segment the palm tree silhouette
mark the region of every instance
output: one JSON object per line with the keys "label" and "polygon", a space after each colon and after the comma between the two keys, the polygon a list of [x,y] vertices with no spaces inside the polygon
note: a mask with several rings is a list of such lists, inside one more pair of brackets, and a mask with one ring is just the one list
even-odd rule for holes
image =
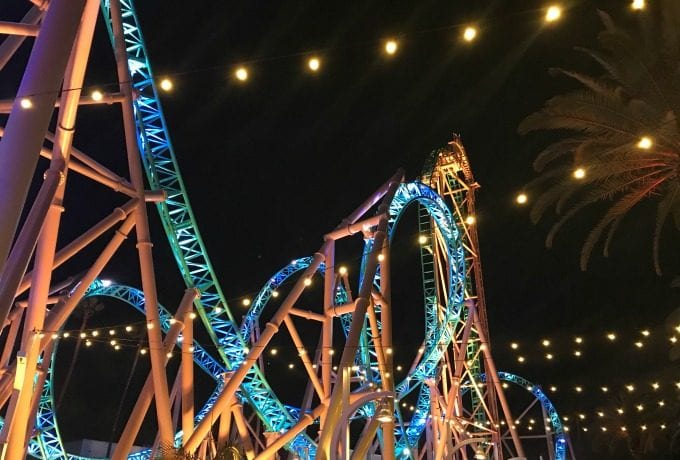
{"label": "palm tree silhouette", "polygon": [[535,223],[549,210],[553,207],[558,217],[546,237],[546,246],[552,246],[555,235],[567,221],[586,208],[598,208],[602,214],[586,236],[581,252],[580,265],[585,270],[596,243],[604,239],[603,252],[607,257],[612,237],[630,210],[649,198],[657,205],[652,248],[656,273],[661,274],[659,259],[659,240],[665,223],[671,216],[680,230],[680,119],[680,3],[676,0],[662,0],[657,7],[640,18],[640,26],[635,36],[617,26],[608,14],[600,12],[604,28],[599,34],[597,49],[578,48],[597,64],[600,73],[596,75],[565,69],[551,69],[552,73],[569,77],[578,83],[579,89],[548,99],[543,108],[524,119],[518,128],[521,135],[542,129],[558,134],[558,140],[547,146],[535,159],[534,168],[539,174],[527,187],[540,190],[531,210],[531,218]]}

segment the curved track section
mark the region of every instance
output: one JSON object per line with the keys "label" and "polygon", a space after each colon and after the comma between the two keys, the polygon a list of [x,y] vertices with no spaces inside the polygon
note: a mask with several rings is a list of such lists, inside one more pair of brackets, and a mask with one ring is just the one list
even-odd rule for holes
{"label": "curved track section", "polygon": [[[53,355],[47,381],[44,387],[37,413],[37,426],[39,430],[38,440],[29,446],[29,454],[39,457],[53,459],[88,460],[88,458],[66,453],[63,445],[57,423],[52,392],[55,360]],[[85,298],[98,296],[109,297],[122,301],[143,314],[145,306],[143,292],[131,287],[120,285],[109,285],[96,280],[88,289]],[[199,367],[216,381],[216,389],[195,418],[198,423],[212,406],[221,388],[226,368],[209,354],[198,342],[194,341],[194,360]],[[170,329],[172,314],[164,307],[159,304],[159,311],[162,329],[165,334]],[[150,458],[151,450],[145,450],[129,455],[129,460],[138,460]],[[176,440],[181,440],[181,432],[176,435]],[[243,394],[237,395],[241,400],[245,400]],[[177,345],[181,345],[181,341],[179,340]],[[52,354],[56,355],[56,348]]]}
{"label": "curved track section", "polygon": [[[555,451],[555,460],[566,460],[567,450],[567,443],[565,430],[561,420],[553,404],[541,388],[520,376],[507,372],[499,371],[497,373],[499,380],[517,385],[530,392],[539,402],[547,414],[550,421],[551,428],[553,432],[555,441],[554,447]],[[486,377],[483,373],[481,381],[486,381]]]}
{"label": "curved track section", "polygon": [[[451,324],[458,321],[463,304],[465,276],[465,262],[458,230],[454,224],[449,210],[441,197],[429,187],[419,182],[411,182],[400,185],[389,207],[388,216],[388,234],[391,241],[394,237],[398,223],[407,207],[416,203],[425,208],[432,217],[446,242],[450,273],[449,300],[444,319],[438,319],[436,300],[425,303],[425,328],[424,351],[418,363],[396,388],[396,398],[401,399],[414,390],[419,390],[417,409],[411,419],[407,422],[397,405],[395,416],[400,422],[397,426],[397,454],[408,457],[409,450],[417,444],[427,421],[430,403],[430,393],[423,383],[428,379],[435,378],[442,353],[451,340]],[[307,257],[293,261],[270,278],[255,298],[241,328],[241,332],[244,337],[249,335],[275,290],[291,277],[309,266],[311,258]],[[379,384],[377,364],[371,359],[371,350],[360,349],[357,353],[356,361],[363,368],[371,371],[367,376],[369,382]],[[364,259],[372,253],[373,239],[366,239],[363,253]],[[346,298],[342,289],[337,289],[335,301],[337,305],[343,304]],[[373,412],[372,407],[359,413],[369,417]],[[374,284],[379,289],[379,272]],[[368,328],[364,328],[363,335],[369,334]],[[362,343],[371,343],[367,338]]]}

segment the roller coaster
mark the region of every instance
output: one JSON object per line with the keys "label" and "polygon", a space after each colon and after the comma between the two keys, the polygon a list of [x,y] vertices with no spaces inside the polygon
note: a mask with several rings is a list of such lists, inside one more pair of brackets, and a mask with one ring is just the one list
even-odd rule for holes
{"label": "roller coaster", "polygon": [[[0,358],[1,458],[86,459],[67,450],[60,433],[54,395],[55,354],[67,320],[84,298],[107,297],[122,301],[144,316],[151,370],[110,458],[153,459],[170,446],[197,459],[217,459],[225,446],[238,445],[233,456],[254,459],[294,458],[305,459],[491,459],[530,458],[534,451],[544,452],[548,459],[565,460],[570,453],[569,440],[555,407],[539,387],[516,375],[498,370],[492,355],[475,218],[475,180],[459,136],[429,155],[420,178],[409,183],[399,170],[321,238],[322,244],[314,254],[293,260],[266,280],[239,325],[227,302],[200,235],[171,142],[133,0],[35,0],[19,22],[0,22],[0,70],[27,40],[34,40],[15,98],[0,103],[3,122],[0,144],[0,314],[4,345]],[[392,318],[405,313],[393,309],[391,265],[397,227],[408,208],[417,210],[424,322],[423,339],[406,374],[397,379],[395,360],[400,349]],[[129,178],[122,177],[72,145],[77,116],[87,116],[87,105],[120,105]],[[56,246],[69,174],[78,174],[125,200],[100,221],[60,248]],[[150,233],[146,203],[154,203],[187,290],[174,312],[159,304],[151,245],[163,239]],[[272,349],[272,340],[286,334],[293,343],[307,382],[298,404],[288,404],[273,389],[276,376],[268,376],[261,358]],[[104,17],[116,62],[117,91],[87,95],[81,91],[98,15]],[[103,281],[105,268],[134,228],[142,283],[141,289]],[[56,269],[104,238],[107,242],[78,277],[56,280]],[[196,367],[214,380],[214,391],[201,407],[195,407],[194,372]],[[154,418],[159,432],[152,446],[131,453],[144,419]],[[522,433],[518,422],[532,410],[539,410],[541,435]],[[181,363],[171,389],[165,366],[174,347],[181,350]],[[357,271],[335,264],[340,258],[359,260]],[[41,178],[38,193],[29,200],[28,188]],[[524,395],[505,396],[511,384]],[[524,447],[539,440],[539,451]],[[41,155],[50,164],[42,171]],[[156,413],[148,414],[153,400]]]}

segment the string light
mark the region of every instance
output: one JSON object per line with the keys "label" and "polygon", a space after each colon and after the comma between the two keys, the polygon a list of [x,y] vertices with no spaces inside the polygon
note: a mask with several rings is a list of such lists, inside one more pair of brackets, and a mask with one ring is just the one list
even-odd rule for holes
{"label": "string light", "polygon": [[344,275],[347,274],[347,267],[343,266],[340,266],[338,271],[340,275]]}
{"label": "string light", "polygon": [[312,282],[311,278],[307,277],[308,278],[305,278],[303,283],[305,286],[309,286],[313,283]]}
{"label": "string light", "polygon": [[116,334],[116,331],[114,329],[110,329],[108,332],[110,336],[112,336]]}
{"label": "string light", "polygon": [[398,49],[398,45],[396,41],[394,40],[389,40],[385,42],[384,48],[385,52],[389,55],[394,55]]}
{"label": "string light", "polygon": [[580,344],[584,341],[583,340],[582,337],[575,337],[575,343]]}
{"label": "string light", "polygon": [[464,41],[468,42],[472,42],[477,36],[478,32],[476,27],[472,26],[469,26],[464,29],[463,33],[463,37]]}
{"label": "string light", "polygon": [[524,193],[521,193],[516,196],[516,202],[521,205],[526,204],[528,200],[528,196]]}
{"label": "string light", "polygon": [[544,347],[546,347],[550,346],[551,343],[550,340],[547,339],[543,339],[542,342],[541,342]]}
{"label": "string light", "polygon": [[428,239],[429,238],[425,235],[420,235],[418,238],[418,243],[421,245],[423,245],[427,243]]}
{"label": "string light", "polygon": [[242,301],[242,305],[246,307],[247,307],[251,304],[251,300],[248,298],[244,298]]}
{"label": "string light", "polygon": [[637,144],[636,144],[639,149],[648,150],[653,146],[653,142],[651,138],[647,136],[642,136],[644,137],[641,137]]}
{"label": "string light", "polygon": [[574,356],[579,357],[581,357],[582,354],[580,350],[575,350],[574,352]]}
{"label": "string light", "polygon": [[317,72],[320,68],[321,62],[319,58],[317,57],[312,57],[308,60],[307,64],[309,69],[313,72]]}
{"label": "string light", "polygon": [[646,6],[646,4],[645,0],[633,0],[631,3],[631,7],[632,9],[637,11],[644,10]]}
{"label": "string light", "polygon": [[102,101],[103,97],[103,93],[99,90],[95,90],[91,92],[91,97],[94,101],[98,102]]}
{"label": "string light", "polygon": [[525,358],[522,356],[518,356],[517,359],[518,362],[523,363],[525,362]]}
{"label": "string light", "polygon": [[465,222],[467,225],[471,225],[475,224],[476,220],[475,216],[471,215],[468,215],[465,220]]}
{"label": "string light", "polygon": [[585,178],[586,173],[584,168],[579,167],[573,171],[573,177],[576,179],[580,179],[578,180]]}
{"label": "string light", "polygon": [[166,78],[163,78],[160,83],[160,86],[162,90],[168,92],[172,90],[173,88],[173,83],[170,79]]}
{"label": "string light", "polygon": [[21,108],[26,109],[30,109],[34,106],[33,105],[32,101],[28,98],[21,98],[20,100],[20,104]]}
{"label": "string light", "polygon": [[617,340],[616,339],[616,334],[609,332],[611,333],[607,333],[607,339],[611,341]]}
{"label": "string light", "polygon": [[248,79],[249,75],[249,74],[248,70],[244,67],[240,67],[235,70],[235,76],[239,81],[244,82]]}
{"label": "string light", "polygon": [[609,391],[608,387],[604,386],[602,386],[601,389],[602,392],[607,393]]}
{"label": "string light", "polygon": [[385,257],[383,253],[379,254],[377,258],[380,262],[384,261]]}
{"label": "string light", "polygon": [[634,385],[630,384],[626,385],[625,388],[626,388],[628,392],[633,392],[635,389]]}
{"label": "string light", "polygon": [[639,341],[635,342],[634,345],[638,348],[642,348],[644,346],[643,342]]}
{"label": "string light", "polygon": [[551,360],[553,359],[553,355],[549,353],[545,355],[546,357],[546,359]]}
{"label": "string light", "polygon": [[271,296],[275,298],[279,297],[279,292],[275,290],[273,292],[272,290]]}
{"label": "string light", "polygon": [[270,350],[270,354],[273,356],[277,355],[278,351],[276,348],[274,348]]}
{"label": "string light", "polygon": [[555,22],[556,21],[560,18],[562,14],[562,10],[560,6],[556,5],[552,5],[547,8],[545,15],[545,21],[549,23]]}
{"label": "string light", "polygon": [[514,342],[510,344],[510,345],[513,350],[517,350],[519,346],[518,343]]}

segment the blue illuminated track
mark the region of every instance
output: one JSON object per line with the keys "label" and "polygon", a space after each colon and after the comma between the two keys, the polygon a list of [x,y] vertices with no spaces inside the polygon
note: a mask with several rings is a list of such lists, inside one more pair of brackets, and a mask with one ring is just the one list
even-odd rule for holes
{"label": "blue illuminated track", "polygon": [[[540,403],[547,414],[550,421],[551,427],[554,437],[555,443],[554,447],[555,451],[555,460],[565,460],[567,452],[567,443],[565,430],[561,420],[554,406],[550,400],[540,387],[517,375],[506,372],[499,371],[498,376],[499,380],[515,384],[530,392]],[[485,375],[482,375],[482,380],[486,381]]]}
{"label": "blue illuminated track", "polygon": [[[169,132],[163,114],[141,30],[132,0],[121,0],[122,18],[125,44],[131,79],[136,95],[134,106],[139,147],[147,177],[152,189],[165,191],[167,197],[166,201],[156,204],[170,245],[187,287],[200,289],[201,297],[195,301],[196,309],[226,368],[231,371],[241,364],[245,355],[246,342],[237,327],[210,262],[193,214],[170,139]],[[287,429],[297,422],[298,413],[292,412],[275,396],[258,367],[253,365],[241,387],[247,401],[263,422],[267,431],[278,431]],[[107,25],[111,31],[109,0],[102,0],[102,7]],[[311,450],[313,446],[310,439],[304,437],[295,441]]]}

